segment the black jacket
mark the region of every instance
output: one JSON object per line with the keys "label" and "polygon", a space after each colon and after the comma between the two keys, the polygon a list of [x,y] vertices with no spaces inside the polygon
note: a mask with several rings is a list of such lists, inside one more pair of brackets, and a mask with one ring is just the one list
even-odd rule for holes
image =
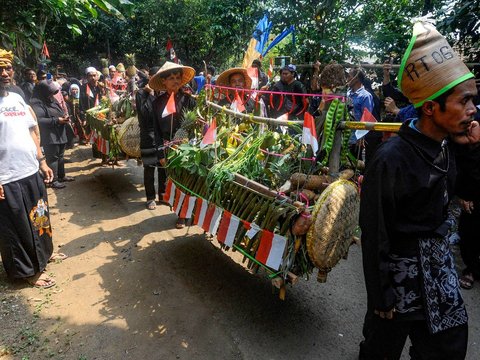
{"label": "black jacket", "polygon": [[136,107],[140,130],[140,147],[142,159],[144,165],[155,165],[158,161],[156,153],[154,124],[155,118],[153,108],[153,103],[156,97],[143,89],[139,89],[135,95]]}
{"label": "black jacket", "polygon": [[163,149],[165,141],[170,141],[174,138],[175,133],[180,127],[183,119],[184,111],[191,110],[195,107],[196,103],[195,99],[189,95],[180,91],[175,96],[176,113],[163,118],[162,114],[170,96],[167,92],[163,93],[157,97],[153,103],[153,108],[155,120],[154,124],[155,134],[155,141],[158,151],[157,155],[159,159],[165,158],[165,153]]}
{"label": "black jacket", "polygon": [[44,80],[37,84],[34,89],[30,104],[36,115],[39,126],[41,137],[41,145],[62,144],[67,144],[66,125],[59,122],[59,118],[65,115],[59,103],[52,97],[58,90],[54,83],[49,83]]}

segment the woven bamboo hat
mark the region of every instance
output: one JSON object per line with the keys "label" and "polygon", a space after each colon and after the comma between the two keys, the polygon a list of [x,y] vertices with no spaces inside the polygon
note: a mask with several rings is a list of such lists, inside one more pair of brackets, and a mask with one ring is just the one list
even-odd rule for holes
{"label": "woven bamboo hat", "polygon": [[195,75],[195,70],[190,67],[181,65],[171,62],[167,61],[157,72],[149,81],[149,87],[157,91],[162,90],[166,90],[164,85],[161,80],[166,72],[176,69],[182,69],[183,73],[182,80],[182,86],[188,83],[192,80]]}
{"label": "woven bamboo hat", "polygon": [[251,89],[252,81],[245,68],[231,68],[221,73],[218,77],[215,83],[216,85],[229,87],[230,85],[229,80],[231,75],[238,73],[243,75],[243,76],[245,80],[245,88],[247,89]]}
{"label": "woven bamboo hat", "polygon": [[4,49],[0,49],[0,66],[7,66],[12,64],[13,60],[13,53]]}
{"label": "woven bamboo hat", "polygon": [[466,80],[474,77],[474,76],[451,47],[446,40],[436,29],[432,24],[424,22],[418,22],[414,25],[412,38],[404,56],[402,62],[399,72],[398,85],[400,89],[416,108],[422,106],[425,102],[436,98],[457,85]]}

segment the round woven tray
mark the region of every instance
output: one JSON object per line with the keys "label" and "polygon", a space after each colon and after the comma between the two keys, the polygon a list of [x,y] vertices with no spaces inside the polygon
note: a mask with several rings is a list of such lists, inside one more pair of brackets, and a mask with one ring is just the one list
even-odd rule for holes
{"label": "round woven tray", "polygon": [[137,117],[131,117],[121,124],[117,131],[118,140],[121,150],[130,157],[137,158],[141,158],[140,145],[140,129]]}
{"label": "round woven tray", "polygon": [[316,203],[313,215],[314,221],[307,234],[307,250],[310,258],[319,271],[317,280],[325,283],[327,274],[338,262],[343,257],[345,257],[352,242],[352,238],[358,223],[360,204],[360,198],[356,185],[350,181],[341,179],[334,182],[325,189]]}

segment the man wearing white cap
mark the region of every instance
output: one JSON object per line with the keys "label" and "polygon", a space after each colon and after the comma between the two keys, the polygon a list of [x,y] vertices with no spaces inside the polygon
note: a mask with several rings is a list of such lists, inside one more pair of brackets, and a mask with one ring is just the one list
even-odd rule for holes
{"label": "man wearing white cap", "polygon": [[361,343],[360,359],[399,359],[408,336],[412,343],[410,353],[413,359],[464,359],[466,355],[468,332],[467,317],[448,240],[447,208],[453,193],[456,171],[455,159],[451,142],[475,147],[480,141],[480,125],[472,119],[476,111],[473,99],[477,93],[472,74],[433,26],[426,23],[417,23],[414,27],[414,34],[402,62],[399,74],[399,86],[418,111],[418,118],[407,120],[400,129],[398,135],[380,146],[367,169],[362,187],[360,219],[364,273],[368,297],[364,331],[365,341]]}

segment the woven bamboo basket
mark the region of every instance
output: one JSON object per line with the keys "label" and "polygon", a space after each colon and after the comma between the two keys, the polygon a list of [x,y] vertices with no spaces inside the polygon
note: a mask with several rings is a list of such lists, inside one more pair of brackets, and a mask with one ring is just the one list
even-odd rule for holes
{"label": "woven bamboo basket", "polygon": [[140,129],[137,116],[128,119],[117,128],[117,134],[119,143],[122,151],[130,157],[137,158],[141,158],[140,145]]}
{"label": "woven bamboo basket", "polygon": [[313,263],[319,270],[317,280],[320,282],[325,282],[328,273],[338,262],[341,258],[346,256],[349,248],[352,242],[353,235],[358,223],[360,204],[360,198],[356,185],[350,181],[341,179],[334,182],[328,186],[317,200],[313,214],[314,221],[307,234],[307,249],[309,256]]}

